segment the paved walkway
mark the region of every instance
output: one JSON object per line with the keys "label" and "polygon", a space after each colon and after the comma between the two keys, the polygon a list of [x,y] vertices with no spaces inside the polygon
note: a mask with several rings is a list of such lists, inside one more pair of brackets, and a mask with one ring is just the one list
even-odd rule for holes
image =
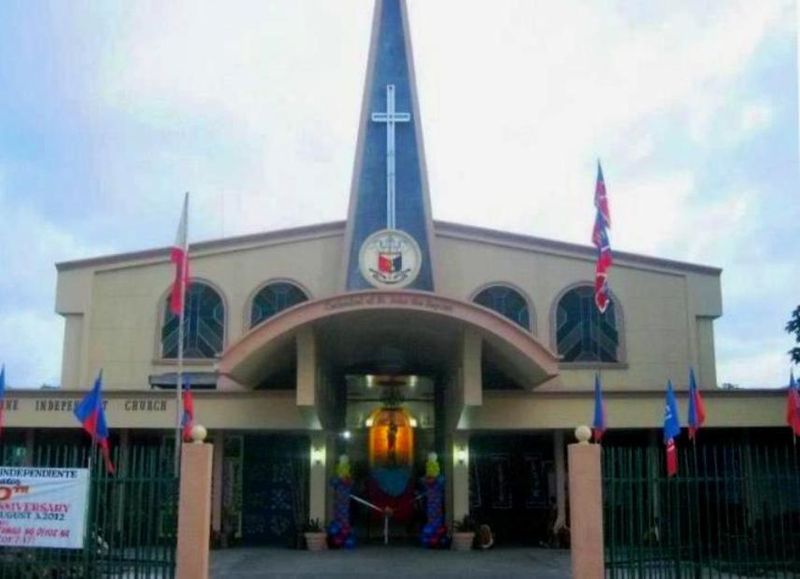
{"label": "paved walkway", "polygon": [[351,551],[327,551],[315,553],[295,550],[266,548],[244,548],[213,551],[211,555],[211,578],[216,579],[296,578],[336,578],[365,577],[385,579],[403,577],[514,579],[518,578],[557,579],[569,579],[569,550],[558,550],[523,548],[498,548],[487,551],[456,552],[450,551],[434,551],[405,546],[363,546]]}

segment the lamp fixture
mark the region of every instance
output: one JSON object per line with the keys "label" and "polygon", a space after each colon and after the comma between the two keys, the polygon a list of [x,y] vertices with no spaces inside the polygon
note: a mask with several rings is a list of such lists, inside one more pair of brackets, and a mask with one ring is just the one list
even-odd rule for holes
{"label": "lamp fixture", "polygon": [[325,447],[315,446],[311,450],[311,461],[313,465],[321,465],[324,463],[325,455]]}

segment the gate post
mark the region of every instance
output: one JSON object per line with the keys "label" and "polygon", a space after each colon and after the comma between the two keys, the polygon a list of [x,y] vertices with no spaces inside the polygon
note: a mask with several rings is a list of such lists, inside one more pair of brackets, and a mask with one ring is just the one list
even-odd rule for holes
{"label": "gate post", "polygon": [[568,450],[571,547],[572,577],[576,579],[601,579],[605,576],[604,561],[601,451],[600,445],[588,443],[592,431],[586,426],[579,426],[575,431],[575,435],[579,442],[570,444]]}
{"label": "gate post", "polygon": [[193,443],[182,445],[179,490],[178,530],[176,579],[207,579],[209,574],[209,540],[211,516],[211,492],[213,445],[202,443],[206,435],[206,429],[200,425],[196,425],[192,430]]}

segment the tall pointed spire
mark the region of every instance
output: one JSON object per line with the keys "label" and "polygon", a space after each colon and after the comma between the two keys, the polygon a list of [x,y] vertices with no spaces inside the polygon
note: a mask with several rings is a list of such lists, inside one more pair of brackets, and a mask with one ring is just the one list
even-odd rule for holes
{"label": "tall pointed spire", "polygon": [[422,136],[405,0],[376,0],[367,74],[356,153],[344,250],[344,289],[348,291],[364,289],[396,289],[403,288],[434,291],[433,232]]}

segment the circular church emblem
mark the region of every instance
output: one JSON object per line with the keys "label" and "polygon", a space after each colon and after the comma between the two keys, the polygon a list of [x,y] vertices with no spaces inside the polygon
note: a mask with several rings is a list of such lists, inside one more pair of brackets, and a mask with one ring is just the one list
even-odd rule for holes
{"label": "circular church emblem", "polygon": [[421,251],[416,241],[408,234],[402,231],[393,229],[384,229],[374,233],[367,238],[361,247],[359,255],[359,264],[362,275],[374,286],[378,288],[402,288],[412,283],[418,275],[421,267],[422,259]]}

